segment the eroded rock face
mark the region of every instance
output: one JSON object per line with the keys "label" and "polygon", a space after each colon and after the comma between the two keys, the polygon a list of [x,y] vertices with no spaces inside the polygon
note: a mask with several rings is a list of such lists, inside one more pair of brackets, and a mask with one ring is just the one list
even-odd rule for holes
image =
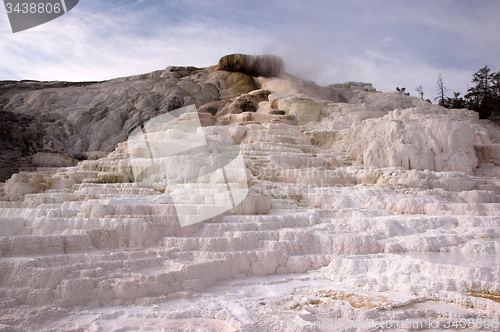
{"label": "eroded rock face", "polygon": [[14,112],[0,110],[0,182],[6,181],[13,174],[25,170],[33,170],[30,156],[38,151],[43,145],[43,138],[45,135],[45,127],[42,120],[38,117],[30,115],[25,115]]}
{"label": "eroded rock face", "polygon": [[220,59],[216,69],[232,72],[239,72],[248,75],[257,77],[261,76],[270,78],[280,76],[278,75],[284,71],[284,64],[282,59],[276,56],[267,54],[263,55],[230,54],[225,56]]}
{"label": "eroded rock face", "polygon": [[268,90],[256,90],[246,94],[240,96],[235,98],[229,103],[220,108],[216,113],[219,118],[228,114],[237,114],[247,112],[257,112],[260,103],[268,101],[268,97],[272,92]]}

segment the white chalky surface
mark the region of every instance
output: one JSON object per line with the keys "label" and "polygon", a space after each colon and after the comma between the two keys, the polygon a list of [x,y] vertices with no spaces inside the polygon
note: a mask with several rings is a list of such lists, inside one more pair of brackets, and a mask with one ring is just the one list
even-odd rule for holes
{"label": "white chalky surface", "polygon": [[[253,121],[231,116],[230,131],[221,126],[204,128],[207,141],[224,141],[230,136],[243,152],[251,195],[237,208],[202,223],[181,227],[176,219],[173,198],[202,211],[217,203],[203,183],[187,183],[170,190],[164,177],[152,176],[149,183],[130,182],[134,175],[127,154],[127,143],[122,143],[105,158],[80,162],[75,168],[41,168],[36,172],[16,174],[1,187],[0,216],[0,331],[341,331],[377,331],[376,325],[341,325],[350,322],[400,322],[392,331],[435,330],[434,326],[403,328],[401,323],[412,321],[440,321],[439,329],[451,331],[500,330],[496,328],[445,326],[446,322],[461,319],[498,321],[500,314],[500,169],[500,130],[487,120],[479,120],[476,113],[468,110],[448,110],[412,97],[374,91],[370,84],[351,84],[339,90],[350,103],[336,103],[318,99],[311,86],[294,89],[290,79],[260,79],[261,88],[271,90],[269,101],[260,103]],[[275,108],[290,116],[287,121],[274,121],[267,113]],[[313,324],[319,321],[330,323],[333,328]],[[37,92],[36,101],[43,103],[43,92]],[[105,87],[114,91],[110,82]]]}

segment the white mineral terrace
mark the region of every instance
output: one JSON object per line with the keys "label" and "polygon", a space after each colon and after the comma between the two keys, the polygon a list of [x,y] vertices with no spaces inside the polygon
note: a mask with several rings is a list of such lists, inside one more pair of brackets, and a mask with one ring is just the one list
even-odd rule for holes
{"label": "white mineral terrace", "polygon": [[[371,331],[380,330],[381,322],[395,324],[391,331],[450,331],[499,330],[500,304],[500,130],[487,120],[478,120],[477,113],[466,110],[448,110],[418,99],[390,93],[379,93],[357,85],[345,104],[310,98],[290,88],[285,80],[261,79],[262,88],[273,92],[255,113],[227,116],[228,125],[204,128],[208,142],[226,142],[230,137],[240,148],[246,170],[249,196],[238,207],[205,221],[182,227],[175,211],[185,206],[200,214],[217,205],[217,194],[225,190],[225,183],[213,178],[169,186],[168,180],[181,179],[187,166],[179,159],[171,161],[178,171],[164,177],[147,174],[149,181],[135,182],[127,142],[122,143],[104,159],[82,161],[76,167],[46,168],[16,174],[0,188],[3,196],[0,206],[0,331],[13,331]],[[466,328],[451,325],[456,318],[469,320]],[[271,116],[273,110],[282,110],[287,117]]]}

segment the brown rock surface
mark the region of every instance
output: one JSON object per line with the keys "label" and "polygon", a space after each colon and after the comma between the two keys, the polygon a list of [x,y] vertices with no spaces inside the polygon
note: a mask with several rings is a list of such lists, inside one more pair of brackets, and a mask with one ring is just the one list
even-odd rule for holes
{"label": "brown rock surface", "polygon": [[259,55],[230,54],[225,56],[220,59],[217,68],[219,70],[223,70],[233,72],[238,72],[257,77],[261,76],[266,77],[277,77],[284,69],[284,64],[282,59],[276,56],[270,55],[269,54]]}

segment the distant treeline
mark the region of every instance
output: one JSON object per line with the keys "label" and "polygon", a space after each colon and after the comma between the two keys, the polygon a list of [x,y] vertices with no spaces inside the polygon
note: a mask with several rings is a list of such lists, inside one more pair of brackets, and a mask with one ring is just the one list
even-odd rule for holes
{"label": "distant treeline", "polygon": [[[453,97],[447,96],[448,89],[444,85],[444,80],[441,74],[438,75],[437,84],[438,95],[435,99],[439,105],[448,108],[467,108],[476,111],[481,119],[485,119],[494,114],[500,114],[500,72],[491,72],[491,69],[486,66],[473,74],[472,82],[474,86],[468,89],[468,93],[462,97],[460,92],[453,92]],[[421,99],[424,99],[424,92],[421,85],[416,89]],[[409,95],[405,88],[396,87],[396,91],[401,94]],[[428,98],[427,101],[432,102]]]}

